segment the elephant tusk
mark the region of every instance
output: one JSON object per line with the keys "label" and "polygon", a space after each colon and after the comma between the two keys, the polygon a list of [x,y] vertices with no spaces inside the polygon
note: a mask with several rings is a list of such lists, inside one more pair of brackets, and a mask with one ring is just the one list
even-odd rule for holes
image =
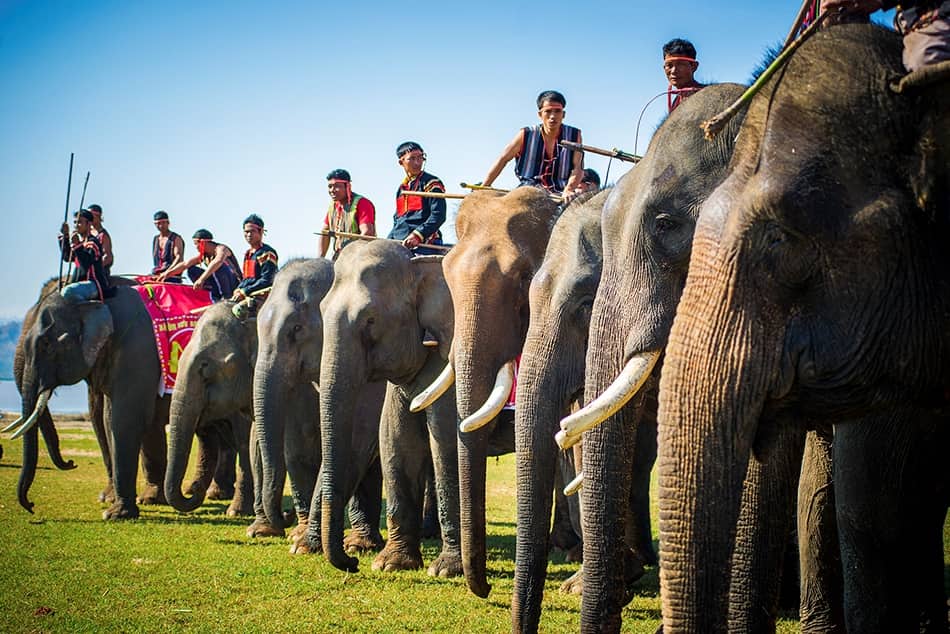
{"label": "elephant tusk", "polygon": [[582,437],[580,434],[576,435],[570,435],[561,429],[555,436],[555,440],[558,446],[563,450],[569,449],[578,443]]}
{"label": "elephant tusk", "polygon": [[0,431],[0,433],[7,433],[15,427],[19,425],[23,421],[23,417],[22,415],[5,427]]}
{"label": "elephant tusk", "polygon": [[466,433],[474,431],[484,426],[494,419],[503,408],[508,400],[514,381],[514,361],[509,361],[499,369],[494,386],[485,403],[475,412],[459,424],[460,431]]}
{"label": "elephant tusk", "polygon": [[30,417],[11,435],[11,439],[17,439],[33,427],[38,420],[41,412],[47,407],[51,392],[48,390],[41,393],[37,403]]}
{"label": "elephant tusk", "polygon": [[571,482],[567,484],[563,490],[564,496],[571,496],[577,493],[583,485],[584,475],[582,470]]}
{"label": "elephant tusk", "polygon": [[660,350],[637,354],[629,360],[620,374],[604,392],[585,407],[562,420],[560,426],[567,438],[574,437],[579,438],[581,434],[595,427],[618,411],[638,392],[649,377],[661,354]]}
{"label": "elephant tusk", "polygon": [[455,372],[450,362],[443,370],[430,386],[426,388],[411,401],[410,406],[410,411],[414,413],[422,411],[441,397],[455,382]]}

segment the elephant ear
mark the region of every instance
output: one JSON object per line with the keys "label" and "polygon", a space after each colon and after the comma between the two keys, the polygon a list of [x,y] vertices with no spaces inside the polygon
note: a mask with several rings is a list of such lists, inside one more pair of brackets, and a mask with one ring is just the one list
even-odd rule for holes
{"label": "elephant ear", "polygon": [[79,306],[81,325],[81,343],[84,360],[90,368],[94,365],[101,350],[113,333],[114,327],[111,312],[105,304],[97,303],[90,303]]}
{"label": "elephant ear", "polygon": [[441,356],[447,360],[454,332],[454,312],[450,293],[444,277],[442,266],[443,256],[416,256],[410,262],[416,281],[416,302],[419,325],[438,341]]}

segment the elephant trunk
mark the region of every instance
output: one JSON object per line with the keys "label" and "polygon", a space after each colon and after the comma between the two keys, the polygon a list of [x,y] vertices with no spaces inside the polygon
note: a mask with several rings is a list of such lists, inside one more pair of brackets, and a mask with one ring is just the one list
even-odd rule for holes
{"label": "elephant trunk", "polygon": [[[210,483],[210,478],[201,474],[192,488],[192,497],[186,497],[182,492],[182,484],[187,467],[193,441],[204,404],[200,394],[193,390],[188,390],[189,380],[179,380],[179,389],[175,390],[170,407],[167,456],[167,467],[164,486],[166,499],[172,507],[181,512],[192,512],[203,503],[206,491]],[[209,473],[213,474],[215,468],[211,468]],[[203,473],[210,470],[202,468]]]}
{"label": "elephant trunk", "polygon": [[61,452],[58,434],[48,407],[41,413],[38,425],[42,434],[51,460],[56,467],[61,470],[71,470],[77,467],[74,461],[64,459]]}
{"label": "elephant trunk", "polygon": [[[17,485],[18,503],[26,510],[32,514],[34,504],[28,500],[28,494],[35,477],[38,460],[38,432],[35,425],[23,434],[23,442],[22,465]],[[28,420],[31,415],[35,414],[39,403],[36,387],[32,382],[27,382],[22,392],[21,420]]]}
{"label": "elephant trunk", "polygon": [[351,455],[352,433],[359,387],[366,383],[365,371],[358,360],[365,358],[362,350],[344,350],[340,342],[348,339],[337,336],[327,331],[321,367],[321,387],[320,410],[322,449],[321,522],[321,540],[325,556],[338,569],[351,572],[358,571],[358,560],[347,555],[343,548],[344,508],[346,503],[347,461]]}
{"label": "elephant trunk", "polygon": [[[486,598],[491,588],[487,581],[486,564],[486,521],[485,517],[486,495],[486,465],[489,440],[494,427],[494,423],[474,431],[459,433],[458,456],[460,499],[461,550],[464,575],[470,589],[477,597]],[[474,358],[470,355],[478,350],[455,349],[454,353],[456,373],[456,389],[459,421],[465,420],[480,408],[488,398],[498,367],[486,359]],[[468,339],[456,333],[455,341],[478,341],[478,338]]]}
{"label": "elephant trunk", "polygon": [[775,375],[785,333],[775,328],[766,333],[759,318],[742,309],[743,296],[728,265],[711,270],[704,254],[716,252],[698,232],[690,275],[672,332],[660,391],[658,476],[661,558],[661,584],[664,632],[722,632],[727,631],[729,592],[732,564],[741,498],[753,440],[770,380]]}
{"label": "elephant trunk", "polygon": [[260,451],[262,482],[256,483],[268,522],[276,528],[283,528],[282,503],[284,485],[287,471],[284,452],[285,438],[285,417],[280,407],[288,400],[287,391],[288,381],[276,371],[272,355],[267,351],[260,351],[254,375],[254,428]]}
{"label": "elephant trunk", "polygon": [[[581,362],[564,358],[562,345],[529,333],[519,370],[520,380],[515,422],[515,440],[517,475],[517,541],[514,586],[512,597],[512,632],[538,632],[542,598],[547,570],[552,503],[558,449],[554,437],[560,419],[569,406],[568,401],[576,387],[583,382],[583,349],[580,353]],[[559,332],[556,328],[547,331]]]}

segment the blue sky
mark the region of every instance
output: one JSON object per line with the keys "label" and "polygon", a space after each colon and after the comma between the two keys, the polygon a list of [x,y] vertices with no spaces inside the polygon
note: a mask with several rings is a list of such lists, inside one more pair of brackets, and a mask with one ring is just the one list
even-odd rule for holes
{"label": "blue sky", "polygon": [[[426,169],[442,177],[452,192],[460,181],[479,182],[519,126],[536,123],[535,95],[546,89],[559,89],[568,99],[566,122],[581,128],[587,144],[642,153],[666,106],[660,98],[645,111],[637,148],[633,147],[637,118],[649,99],[666,88],[659,48],[672,37],[686,37],[698,47],[700,81],[745,81],[767,47],[784,39],[798,8],[798,2],[577,2],[377,3],[354,0],[327,3],[177,2],[0,2],[0,190],[7,212],[0,266],[4,281],[0,317],[21,317],[36,297],[40,284],[59,270],[55,237],[63,217],[69,153],[76,152],[71,208],[78,208],[83,176],[91,171],[86,203],[100,203],[116,249],[115,273],[145,273],[151,266],[152,212],[167,209],[174,229],[188,238],[199,226],[209,229],[240,256],[244,250],[240,221],[253,210],[266,220],[268,241],[282,257],[315,256],[318,230],[327,206],[325,174],[338,166],[351,171],[354,189],[376,203],[378,231],[384,235],[391,227],[395,188],[402,176],[393,151],[402,140],[419,140],[429,157]],[[588,155],[586,164],[605,175],[607,158]],[[515,182],[510,165],[495,185],[512,186]],[[613,162],[610,182],[629,168]]]}

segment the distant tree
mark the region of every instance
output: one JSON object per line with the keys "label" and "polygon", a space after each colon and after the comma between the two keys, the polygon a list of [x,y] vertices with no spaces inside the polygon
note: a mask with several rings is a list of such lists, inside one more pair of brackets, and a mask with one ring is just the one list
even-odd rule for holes
{"label": "distant tree", "polygon": [[13,363],[15,347],[21,328],[22,322],[17,320],[11,320],[0,322],[0,380],[12,380],[13,376]]}

